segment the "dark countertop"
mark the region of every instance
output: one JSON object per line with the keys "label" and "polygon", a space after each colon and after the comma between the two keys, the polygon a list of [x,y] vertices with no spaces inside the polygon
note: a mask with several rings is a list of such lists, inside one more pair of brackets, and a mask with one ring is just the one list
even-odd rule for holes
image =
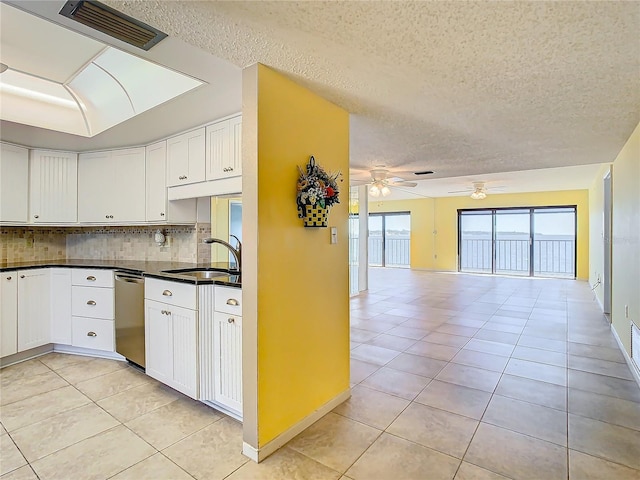
{"label": "dark countertop", "polygon": [[0,272],[18,270],[53,267],[62,268],[88,268],[117,270],[149,277],[194,284],[217,284],[241,288],[241,276],[231,274],[207,279],[197,278],[187,275],[175,273],[165,273],[166,270],[205,268],[229,272],[230,264],[225,262],[201,263],[173,262],[159,261],[107,260],[74,259],[51,260],[16,262],[0,262]]}

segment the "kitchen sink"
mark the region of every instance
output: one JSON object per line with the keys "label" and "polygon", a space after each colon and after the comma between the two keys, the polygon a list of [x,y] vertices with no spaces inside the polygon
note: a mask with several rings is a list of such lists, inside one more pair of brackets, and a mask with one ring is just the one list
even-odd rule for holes
{"label": "kitchen sink", "polygon": [[222,276],[226,276],[235,274],[235,272],[231,272],[208,268],[196,268],[192,269],[184,269],[166,270],[162,273],[169,273],[185,275],[192,276],[199,279],[208,279]]}

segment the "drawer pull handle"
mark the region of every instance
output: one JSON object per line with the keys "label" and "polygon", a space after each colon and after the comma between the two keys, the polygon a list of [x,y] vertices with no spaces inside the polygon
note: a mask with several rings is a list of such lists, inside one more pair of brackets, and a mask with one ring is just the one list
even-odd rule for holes
{"label": "drawer pull handle", "polygon": [[239,304],[238,300],[231,298],[226,301],[227,306],[228,305],[233,306],[238,306]]}
{"label": "drawer pull handle", "polygon": [[96,304],[96,302],[92,300],[90,300],[86,302],[88,304],[86,305],[95,306]]}
{"label": "drawer pull handle", "polygon": [[228,323],[231,324],[235,322],[235,319],[231,317],[228,318]]}
{"label": "drawer pull handle", "polygon": [[90,337],[97,337],[97,334],[95,332],[91,331],[87,333],[87,336]]}
{"label": "drawer pull handle", "polygon": [[6,277],[7,280],[11,280],[12,278],[13,277],[10,276]]}
{"label": "drawer pull handle", "polygon": [[86,279],[88,281],[96,281],[96,277],[94,276],[87,276]]}
{"label": "drawer pull handle", "polygon": [[172,296],[172,292],[168,290],[164,290],[162,294],[164,296]]}

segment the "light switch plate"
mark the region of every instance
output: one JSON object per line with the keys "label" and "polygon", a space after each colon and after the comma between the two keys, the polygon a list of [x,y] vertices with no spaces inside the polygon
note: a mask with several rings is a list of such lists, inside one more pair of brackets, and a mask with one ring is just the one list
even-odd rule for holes
{"label": "light switch plate", "polygon": [[336,244],[337,242],[337,227],[330,227],[330,243],[332,244]]}

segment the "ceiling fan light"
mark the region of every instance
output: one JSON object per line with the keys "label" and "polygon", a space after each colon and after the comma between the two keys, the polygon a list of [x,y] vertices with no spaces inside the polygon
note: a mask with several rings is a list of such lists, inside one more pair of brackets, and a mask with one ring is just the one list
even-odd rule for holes
{"label": "ceiling fan light", "polygon": [[485,199],[487,195],[486,194],[484,191],[480,190],[476,190],[470,195],[472,199],[477,200]]}
{"label": "ceiling fan light", "polygon": [[384,185],[380,190],[381,194],[385,197],[389,195],[390,195],[391,191],[388,186]]}
{"label": "ceiling fan light", "polygon": [[372,185],[369,190],[369,194],[374,197],[379,197],[381,192],[381,191],[377,185]]}

